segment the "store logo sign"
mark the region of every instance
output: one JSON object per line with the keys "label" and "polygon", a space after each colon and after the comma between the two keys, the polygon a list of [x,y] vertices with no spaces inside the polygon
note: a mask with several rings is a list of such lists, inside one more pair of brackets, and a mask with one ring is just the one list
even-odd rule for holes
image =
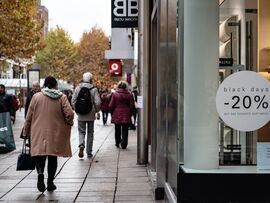
{"label": "store logo sign", "polygon": [[121,76],[122,74],[122,65],[121,60],[109,60],[109,71],[112,77],[113,76]]}
{"label": "store logo sign", "polygon": [[112,28],[129,28],[138,27],[138,0],[112,0]]}
{"label": "store logo sign", "polygon": [[233,58],[219,58],[219,66],[232,66],[233,64]]}
{"label": "store logo sign", "polygon": [[0,130],[1,132],[8,131],[8,128],[7,127],[4,127],[0,128]]}

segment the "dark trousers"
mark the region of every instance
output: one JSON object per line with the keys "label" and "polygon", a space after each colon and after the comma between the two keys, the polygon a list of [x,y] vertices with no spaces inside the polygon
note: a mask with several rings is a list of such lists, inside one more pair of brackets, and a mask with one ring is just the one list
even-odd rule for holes
{"label": "dark trousers", "polygon": [[105,110],[107,111],[102,111],[102,116],[104,126],[107,122],[109,110]]}
{"label": "dark trousers", "polygon": [[128,130],[129,124],[115,124],[115,136],[116,146],[120,146],[119,145],[121,142],[121,146],[124,150],[127,147],[128,143]]}
{"label": "dark trousers", "polygon": [[48,182],[52,182],[54,179],[56,173],[57,167],[57,156],[36,156],[34,157],[35,161],[36,169],[38,174],[43,174],[44,172],[46,159],[48,158],[47,173],[48,171]]}

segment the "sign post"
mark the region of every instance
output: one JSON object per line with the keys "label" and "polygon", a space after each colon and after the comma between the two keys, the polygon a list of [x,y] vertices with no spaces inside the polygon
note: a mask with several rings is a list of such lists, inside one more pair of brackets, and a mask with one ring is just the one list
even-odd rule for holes
{"label": "sign post", "polygon": [[32,89],[32,84],[35,80],[36,81],[40,82],[40,69],[29,69],[27,72],[27,90],[29,93],[30,89],[31,87]]}

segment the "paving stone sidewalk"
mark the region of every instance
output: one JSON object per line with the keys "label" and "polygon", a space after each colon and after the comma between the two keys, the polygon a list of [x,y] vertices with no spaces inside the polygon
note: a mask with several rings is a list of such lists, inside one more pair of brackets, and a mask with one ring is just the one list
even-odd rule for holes
{"label": "paving stone sidewalk", "polygon": [[147,166],[137,165],[137,142],[136,131],[129,131],[129,143],[126,150],[116,148],[114,144],[114,126],[110,124],[103,127],[101,119],[95,122],[95,129],[93,153],[95,155],[91,158],[87,158],[86,154],[82,160],[78,156],[78,140],[77,123],[76,118],[72,131],[72,146],[73,156],[69,158],[58,158],[58,169],[55,181],[57,186],[57,190],[53,192],[48,192],[40,193],[36,187],[37,176],[36,171],[16,171],[16,164],[17,158],[21,150],[22,141],[19,137],[24,120],[24,109],[17,112],[17,120],[13,127],[17,150],[6,154],[0,154],[0,202],[18,202],[22,203],[41,202],[92,202],[96,203],[109,202],[119,202],[123,203],[127,202],[136,203],[150,203],[154,202],[152,188],[150,180],[148,176]]}

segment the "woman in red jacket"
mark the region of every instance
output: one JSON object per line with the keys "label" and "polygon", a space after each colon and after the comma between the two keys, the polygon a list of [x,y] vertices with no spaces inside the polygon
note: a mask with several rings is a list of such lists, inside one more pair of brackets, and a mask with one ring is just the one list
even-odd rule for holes
{"label": "woman in red jacket", "polygon": [[109,108],[112,115],[112,118],[111,122],[115,124],[115,140],[116,144],[115,144],[119,149],[119,144],[121,144],[122,149],[126,149],[126,148],[128,144],[128,129],[131,123],[131,115],[132,111],[134,108],[134,101],[132,95],[127,89],[128,84],[124,81],[120,81],[117,86],[116,92],[112,93],[111,99],[109,104]]}
{"label": "woman in red jacket", "polygon": [[107,123],[108,116],[109,112],[109,105],[108,90],[106,89],[101,95],[101,109],[102,113],[103,125],[106,125]]}

